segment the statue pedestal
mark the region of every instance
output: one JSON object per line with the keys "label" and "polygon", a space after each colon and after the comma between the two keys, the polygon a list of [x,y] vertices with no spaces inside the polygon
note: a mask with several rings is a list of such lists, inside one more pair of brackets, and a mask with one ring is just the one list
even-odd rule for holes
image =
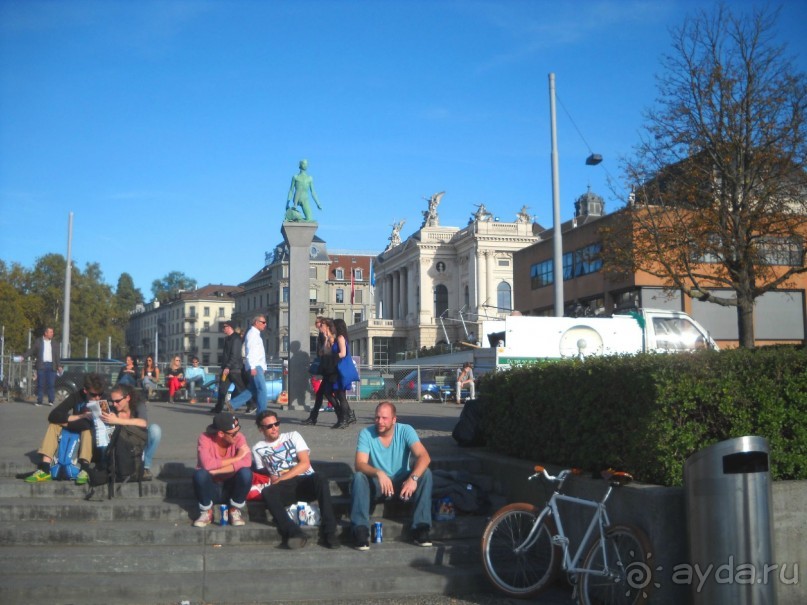
{"label": "statue pedestal", "polygon": [[313,222],[283,222],[281,232],[289,250],[289,324],[288,329],[289,339],[288,379],[287,384],[289,409],[305,409],[305,406],[314,404],[309,392],[309,378],[308,369],[311,363],[309,334],[312,323],[310,319],[310,306],[309,249],[318,225]]}

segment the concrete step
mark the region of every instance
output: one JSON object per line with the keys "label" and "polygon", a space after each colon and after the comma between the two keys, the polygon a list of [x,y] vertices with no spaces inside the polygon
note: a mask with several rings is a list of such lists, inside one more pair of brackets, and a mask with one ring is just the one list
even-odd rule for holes
{"label": "concrete step", "polygon": [[[45,522],[26,522],[10,521],[0,522],[0,547],[32,546],[91,545],[103,546],[115,544],[122,547],[150,545],[249,544],[275,545],[280,543],[280,538],[275,526],[264,515],[262,519],[248,521],[243,527],[223,527],[213,524],[203,529],[192,527],[190,517],[180,520],[161,519],[157,520],[93,521],[52,520]],[[461,516],[451,521],[434,523],[431,534],[434,538],[443,540],[464,539],[478,540],[484,528],[486,518],[478,516]],[[379,519],[383,522],[385,539],[392,541],[408,539],[407,521],[384,519]],[[304,527],[311,539],[316,542],[318,527]],[[347,532],[350,523],[342,519],[341,526],[343,532]],[[345,544],[352,544],[348,535],[342,538]]]}
{"label": "concrete step", "polygon": [[312,545],[294,552],[278,546],[258,545],[201,544],[177,546],[118,547],[76,546],[14,547],[0,548],[0,601],[6,605],[64,603],[178,603],[183,600],[202,603],[274,603],[301,599],[336,599],[365,598],[375,595],[387,596],[477,592],[485,589],[476,540],[436,541],[433,547],[424,548],[400,541],[387,540],[381,544],[373,544],[369,552],[360,552],[348,547],[333,551]]}

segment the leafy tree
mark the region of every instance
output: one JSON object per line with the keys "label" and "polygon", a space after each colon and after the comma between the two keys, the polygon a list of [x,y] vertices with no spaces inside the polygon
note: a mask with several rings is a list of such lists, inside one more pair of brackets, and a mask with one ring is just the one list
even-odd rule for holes
{"label": "leafy tree", "polygon": [[113,355],[119,355],[124,347],[124,336],[123,327],[117,321],[117,302],[110,286],[104,283],[99,263],[87,263],[84,273],[79,272],[72,278],[71,297],[71,350],[73,356],[83,356],[85,342],[90,345],[90,357],[97,354],[98,342],[101,347],[101,357],[106,357],[108,348],[108,340],[111,336]]}
{"label": "leafy tree", "polygon": [[27,299],[15,289],[13,285],[4,279],[0,278],[0,319],[0,323],[5,329],[5,354],[19,353],[27,347],[27,334],[32,325],[26,314]]}
{"label": "leafy tree", "polygon": [[197,284],[196,280],[187,276],[183,272],[177,271],[172,271],[161,279],[154,280],[151,287],[152,292],[155,298],[161,302],[164,302],[176,297],[182,291],[195,289]]}
{"label": "leafy tree", "polygon": [[132,276],[128,273],[124,272],[120,276],[118,280],[115,294],[119,308],[127,313],[131,312],[138,304],[142,304],[144,300],[142,292],[134,286],[134,282]]}
{"label": "leafy tree", "polygon": [[740,346],[754,346],[753,312],[755,299],[774,289],[788,286],[795,275],[807,271],[804,260],[807,229],[807,182],[805,178],[807,89],[804,73],[796,72],[782,47],[772,43],[772,32],[778,13],[764,9],[739,17],[723,4],[709,13],[701,11],[673,32],[673,51],[663,59],[664,72],[659,75],[657,107],[647,110],[645,132],[633,158],[626,162],[626,177],[634,192],[621,217],[626,220],[605,237],[604,261],[611,270],[644,271],[663,279],[668,288],[681,290],[695,299],[737,308]]}

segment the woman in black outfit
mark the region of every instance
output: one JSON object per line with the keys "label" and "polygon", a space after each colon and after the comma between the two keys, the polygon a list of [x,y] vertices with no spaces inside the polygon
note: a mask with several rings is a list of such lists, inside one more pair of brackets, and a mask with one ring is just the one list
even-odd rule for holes
{"label": "woman in black outfit", "polygon": [[[333,388],[336,401],[338,405],[335,408],[337,413],[338,421],[332,428],[341,428],[343,429],[356,422],[355,414],[351,409],[347,400],[347,390],[351,388],[351,384],[343,384],[340,376],[337,372],[336,378],[333,382]],[[336,319],[334,320],[325,320],[332,324],[332,335],[334,335],[334,341],[331,349],[334,355],[337,364],[343,359],[350,354],[347,337],[348,335],[347,326],[343,319]]]}

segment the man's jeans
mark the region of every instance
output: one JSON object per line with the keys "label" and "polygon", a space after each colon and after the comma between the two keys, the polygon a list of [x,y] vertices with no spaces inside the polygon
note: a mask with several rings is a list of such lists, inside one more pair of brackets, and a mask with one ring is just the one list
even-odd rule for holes
{"label": "man's jeans", "polygon": [[49,403],[53,403],[55,399],[55,390],[56,370],[51,362],[45,362],[42,369],[37,371],[37,403],[42,403],[46,391],[47,393]]}
{"label": "man's jeans", "polygon": [[222,482],[216,482],[210,472],[204,469],[197,469],[193,476],[193,485],[200,510],[209,510],[214,504],[223,503],[240,509],[245,506],[247,496],[252,484],[252,470],[248,468],[242,468],[233,476]]}
{"label": "man's jeans", "polygon": [[[381,493],[380,486],[377,478],[370,478],[362,472],[355,472],[353,477],[351,493],[351,507],[350,518],[352,527],[362,526],[370,528],[370,508],[372,503],[385,500]],[[432,486],[432,474],[428,468],[419,479],[417,488],[412,497],[414,509],[411,528],[421,525],[431,526],[431,516],[432,504],[431,500]],[[393,482],[395,494],[400,493],[401,485],[408,478],[408,474],[402,480]]]}
{"label": "man's jeans", "polygon": [[203,386],[204,382],[204,377],[200,376],[197,376],[186,380],[186,384],[189,389],[189,397],[193,399],[196,397],[196,393],[197,383],[199,387]]}
{"label": "man's jeans", "polygon": [[147,431],[147,442],[143,452],[143,467],[146,469],[151,469],[153,456],[159,446],[161,439],[161,427],[156,424],[149,424]]}
{"label": "man's jeans", "polygon": [[265,368],[259,366],[255,368],[256,373],[253,377],[250,373],[250,381],[247,389],[230,400],[230,405],[234,411],[248,402],[251,398],[254,399],[257,405],[257,414],[265,411],[267,407],[267,392],[265,378]]}

